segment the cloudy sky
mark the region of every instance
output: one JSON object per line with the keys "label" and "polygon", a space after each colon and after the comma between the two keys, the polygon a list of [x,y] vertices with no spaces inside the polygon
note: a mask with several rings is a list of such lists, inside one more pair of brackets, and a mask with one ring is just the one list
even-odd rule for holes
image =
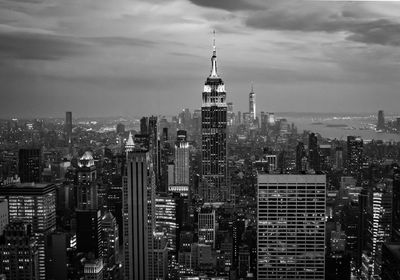
{"label": "cloudy sky", "polygon": [[373,1],[247,0],[8,0],[0,0],[0,117],[23,116],[63,116],[65,111],[70,110],[77,116],[136,116],[154,114],[173,114],[184,108],[195,109],[201,107],[201,93],[204,82],[210,71],[210,59],[212,47],[212,30],[216,30],[218,70],[225,82],[229,101],[233,102],[236,110],[248,110],[247,97],[252,81],[256,92],[258,111],[283,112],[374,112],[382,108],[387,112],[400,112],[400,1]]}

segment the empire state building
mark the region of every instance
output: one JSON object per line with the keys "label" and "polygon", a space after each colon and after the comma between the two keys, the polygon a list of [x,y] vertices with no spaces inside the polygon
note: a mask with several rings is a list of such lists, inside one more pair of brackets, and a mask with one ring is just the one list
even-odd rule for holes
{"label": "empire state building", "polygon": [[229,194],[227,184],[227,108],[225,87],[224,83],[217,73],[217,62],[215,41],[214,39],[213,52],[211,59],[211,72],[205,83],[202,95],[201,122],[202,146],[202,163],[200,193],[205,202],[224,202],[227,198]]}

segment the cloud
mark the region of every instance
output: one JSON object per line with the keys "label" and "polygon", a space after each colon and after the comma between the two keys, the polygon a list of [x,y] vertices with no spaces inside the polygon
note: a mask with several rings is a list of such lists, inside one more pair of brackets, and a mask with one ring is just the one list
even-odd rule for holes
{"label": "cloud", "polygon": [[67,37],[49,34],[29,33],[20,32],[16,33],[0,33],[0,56],[3,57],[31,60],[57,60],[82,53],[86,51],[87,45],[80,42],[70,37]]}
{"label": "cloud", "polygon": [[245,24],[249,27],[260,29],[284,31],[319,32],[331,33],[340,32],[344,32],[348,34],[346,39],[352,41],[360,42],[368,44],[375,44],[393,46],[400,46],[400,23],[387,19],[383,19],[368,17],[363,18],[359,15],[350,10],[341,10],[336,7],[330,10],[328,5],[325,10],[317,9],[302,9],[298,10],[293,7],[280,7],[256,13],[250,16],[245,20]]}
{"label": "cloud", "polygon": [[252,4],[243,0],[192,0],[188,0],[191,2],[196,5],[205,7],[221,9],[229,11],[250,10],[256,10],[260,8],[258,5]]}
{"label": "cloud", "polygon": [[118,37],[112,36],[110,37],[92,37],[84,38],[87,40],[92,42],[99,43],[106,46],[116,46],[114,45],[123,46],[139,46],[146,47],[153,46],[157,43],[154,41],[136,38],[122,37]]}
{"label": "cloud", "polygon": [[379,20],[373,21],[362,24],[356,26],[351,30],[353,34],[347,37],[347,39],[359,42],[370,44],[376,44],[394,46],[400,46],[400,23],[395,23],[385,19],[381,19]]}

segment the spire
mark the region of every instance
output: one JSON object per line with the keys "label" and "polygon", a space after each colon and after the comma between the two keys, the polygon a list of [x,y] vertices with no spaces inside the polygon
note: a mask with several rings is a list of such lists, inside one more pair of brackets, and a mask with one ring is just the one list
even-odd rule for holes
{"label": "spire", "polygon": [[215,30],[213,30],[213,56],[216,56],[216,50],[215,37],[215,33],[216,35]]}
{"label": "spire", "polygon": [[251,82],[251,93],[254,93],[253,82]]}
{"label": "spire", "polygon": [[210,77],[215,78],[219,77],[218,76],[217,71],[216,54],[215,36],[215,29],[213,32],[213,54],[211,60],[212,64],[212,68],[211,72]]}
{"label": "spire", "polygon": [[132,134],[130,131],[128,139],[125,145],[126,151],[133,151],[134,147],[135,149],[135,145],[132,135]]}

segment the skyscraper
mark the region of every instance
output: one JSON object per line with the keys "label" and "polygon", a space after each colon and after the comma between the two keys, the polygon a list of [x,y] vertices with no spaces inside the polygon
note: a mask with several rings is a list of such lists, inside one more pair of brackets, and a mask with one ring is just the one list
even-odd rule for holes
{"label": "skyscraper", "polygon": [[119,261],[119,236],[118,225],[116,219],[111,212],[107,211],[103,216],[101,220],[102,238],[103,248],[103,259],[105,264],[110,268]]}
{"label": "skyscraper", "polygon": [[180,130],[178,133],[177,140],[175,144],[175,162],[174,160],[175,185],[185,186],[189,186],[189,144],[186,140],[185,134],[182,133],[187,131]]}
{"label": "skyscraper", "polygon": [[97,177],[97,173],[93,157],[91,151],[86,151],[80,158],[78,162],[77,177],[78,181],[77,192],[77,205],[80,210],[84,210],[91,209],[97,210],[98,206],[97,195],[97,190],[98,188],[96,182]]}
{"label": "skyscraper", "polygon": [[379,110],[378,113],[377,130],[381,130],[385,129],[385,123],[384,112],[383,110]]}
{"label": "skyscraper", "polygon": [[94,209],[88,209],[84,210],[76,209],[76,232],[77,248],[78,252],[81,252],[92,258],[97,258],[102,257],[103,251],[102,252],[101,225],[101,211]]}
{"label": "skyscraper", "polygon": [[33,237],[30,226],[20,221],[14,221],[5,228],[3,239],[4,238],[0,244],[0,265],[1,273],[6,274],[6,279],[13,280],[34,280],[39,279],[38,252],[37,243]]}
{"label": "skyscraper", "polygon": [[374,189],[372,195],[372,200],[373,206],[372,211],[372,225],[371,229],[372,245],[372,257],[373,259],[372,274],[375,277],[381,275],[382,257],[382,245],[385,243],[390,241],[391,234],[392,212],[392,188],[391,184],[379,183]]}
{"label": "skyscraper", "polygon": [[42,169],[41,150],[34,148],[28,149],[20,149],[19,152],[19,163],[18,161],[19,176],[22,183],[29,182],[33,182],[37,183],[40,182]]}
{"label": "skyscraper", "polygon": [[56,224],[56,193],[54,185],[40,184],[21,184],[17,185],[10,185],[6,187],[0,188],[0,196],[4,196],[8,199],[9,215],[10,222],[18,221],[22,221],[27,224],[31,225],[34,238],[37,243],[39,263],[39,279],[46,279],[46,271],[45,262],[46,258],[45,243],[48,235],[55,230]]}
{"label": "skyscraper", "polygon": [[135,147],[131,134],[126,145],[127,157],[127,175],[123,180],[123,211],[124,257],[124,278],[135,280],[149,279],[150,275],[149,255],[151,254],[152,246],[152,229],[148,214],[148,205],[151,200],[148,196],[148,188],[152,188],[151,179],[154,175],[150,162],[150,156],[147,150]]}
{"label": "skyscraper", "polygon": [[313,133],[312,132],[309,136],[309,160],[310,168],[317,172],[320,171],[320,157],[318,144],[318,140],[317,136]]}
{"label": "skyscraper", "polygon": [[214,39],[213,53],[211,60],[212,65],[210,74],[205,83],[202,95],[202,106],[201,110],[202,128],[202,148],[201,192],[200,192],[205,202],[220,202],[225,200],[228,194],[227,185],[227,144],[226,140],[227,132],[227,108],[225,87],[224,83],[217,73],[217,62],[215,41]]}
{"label": "skyscraper", "polygon": [[268,174],[258,174],[258,201],[257,208],[258,218],[257,241],[258,245],[257,258],[258,262],[257,279],[324,279],[325,267],[325,213],[326,179],[325,175],[290,175]]}
{"label": "skyscraper", "polygon": [[200,213],[198,215],[198,232],[199,244],[203,244],[212,246],[213,248],[215,247],[216,235],[216,214],[215,210],[208,208],[202,208]]}
{"label": "skyscraper", "polygon": [[392,201],[392,205],[393,209],[392,214],[392,226],[391,224],[392,232],[391,237],[393,242],[400,242],[400,170],[396,169],[394,172],[393,179]]}
{"label": "skyscraper", "polygon": [[347,139],[347,171],[348,175],[352,176],[358,179],[361,179],[361,171],[363,164],[363,140],[359,137],[352,136],[348,136]]}
{"label": "skyscraper", "polygon": [[253,89],[253,85],[251,85],[251,92],[249,94],[249,110],[250,118],[251,122],[254,122],[256,119],[256,94],[255,94]]}
{"label": "skyscraper", "polygon": [[70,149],[72,146],[72,112],[68,112],[70,111],[66,112],[65,127],[64,126],[65,132],[65,138],[66,144]]}

